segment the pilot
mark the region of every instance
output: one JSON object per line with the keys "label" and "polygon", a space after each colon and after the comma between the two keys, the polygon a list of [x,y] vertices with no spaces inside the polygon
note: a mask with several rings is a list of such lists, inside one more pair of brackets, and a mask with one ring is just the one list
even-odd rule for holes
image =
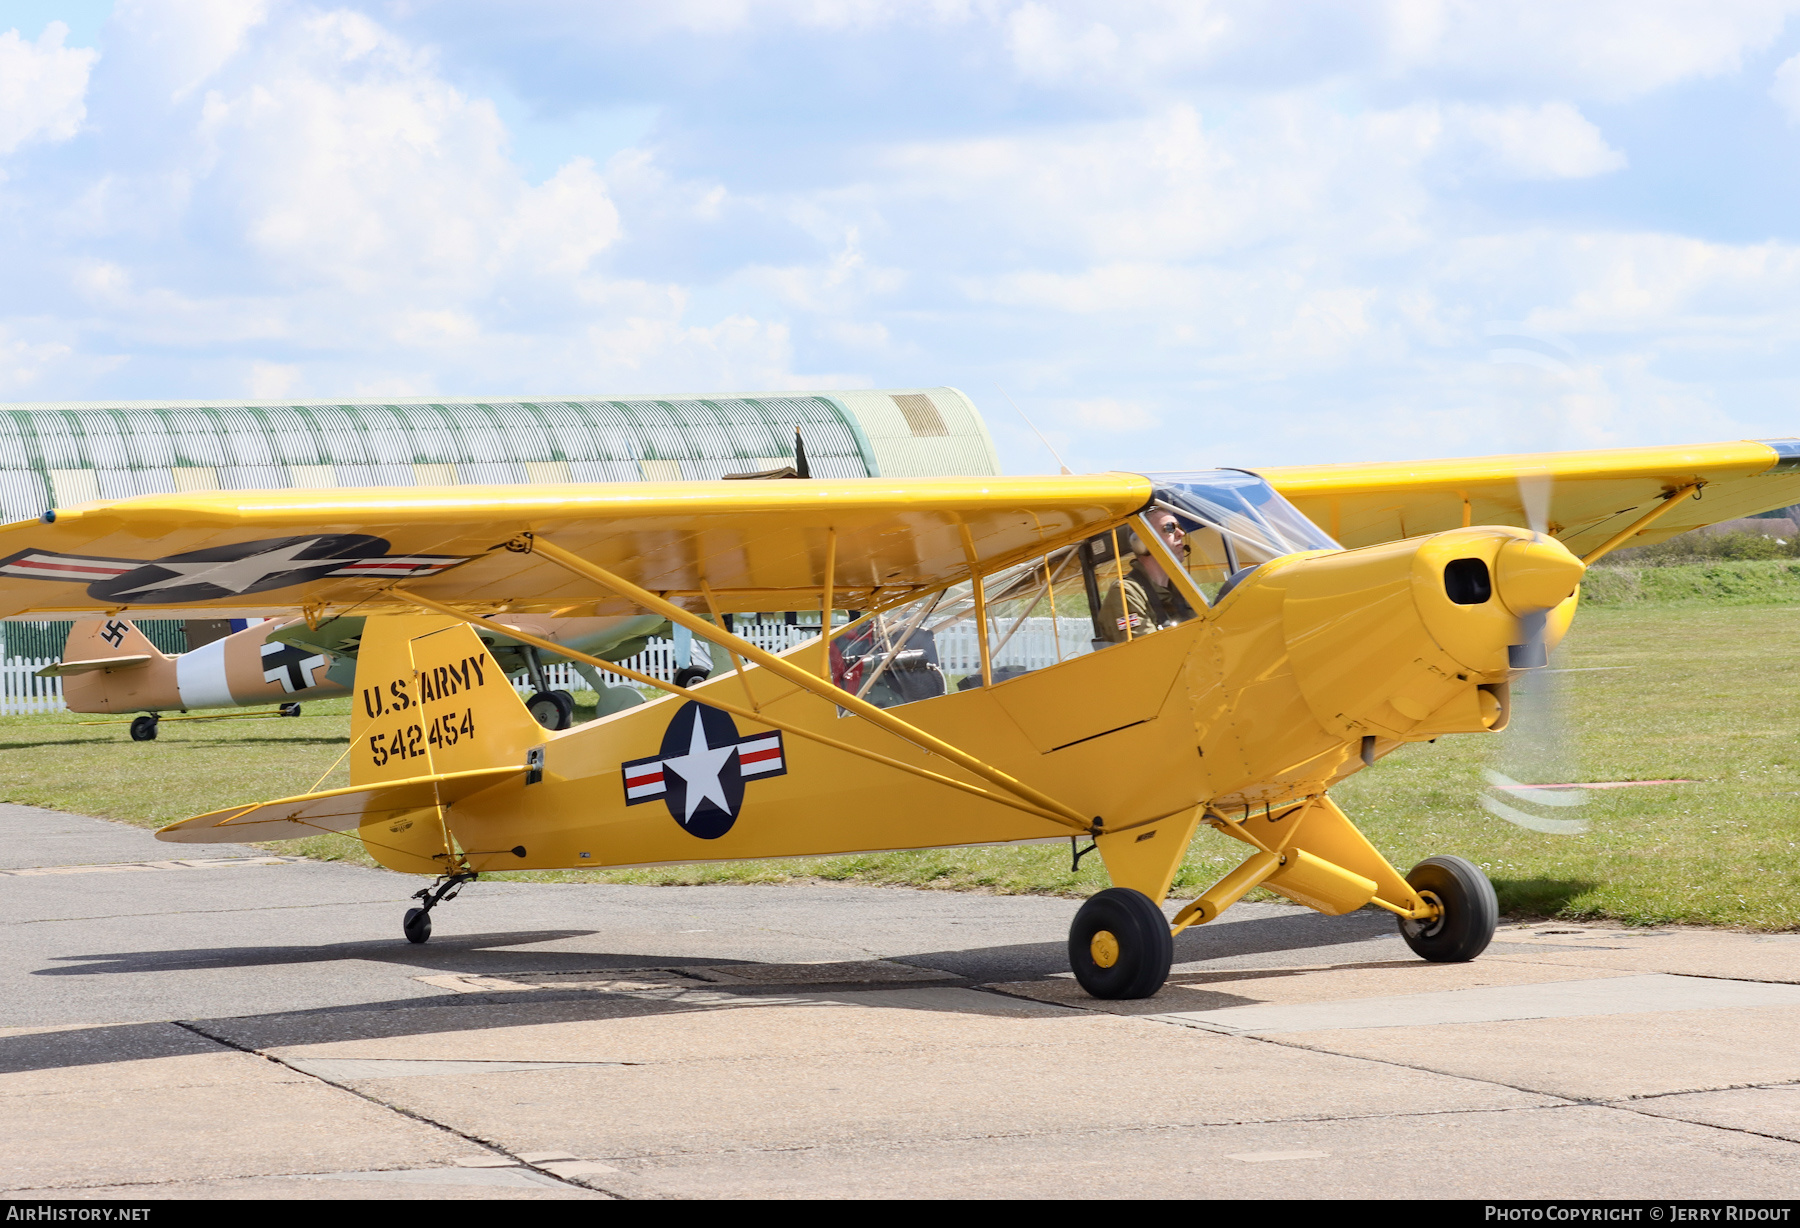
{"label": "pilot", "polygon": [[[1126,534],[1126,544],[1135,556],[1122,581],[1115,581],[1102,603],[1101,623],[1106,638],[1116,643],[1127,642],[1127,618],[1130,639],[1192,619],[1196,614],[1148,547],[1135,533]],[[1185,531],[1175,515],[1161,508],[1150,511],[1145,517],[1177,559],[1185,552]]]}

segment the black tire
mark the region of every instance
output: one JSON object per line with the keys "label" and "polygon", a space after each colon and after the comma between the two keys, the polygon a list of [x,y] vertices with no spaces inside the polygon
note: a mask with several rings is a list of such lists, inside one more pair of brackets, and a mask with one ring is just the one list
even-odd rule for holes
{"label": "black tire", "polygon": [[150,715],[136,717],[132,722],[130,728],[130,736],[135,741],[149,741],[157,738],[159,720],[157,716]]}
{"label": "black tire", "polygon": [[403,933],[410,944],[425,944],[431,936],[432,926],[430,914],[427,910],[415,907],[406,912],[403,922]]}
{"label": "black tire", "polygon": [[686,688],[691,688],[712,675],[710,669],[693,665],[688,665],[676,671],[673,678],[674,685]]}
{"label": "black tire", "polygon": [[278,712],[281,717],[300,717],[302,713],[300,703],[285,703],[279,706]]}
{"label": "black tire", "polygon": [[[1069,958],[1076,980],[1089,995],[1102,999],[1137,999],[1153,996],[1164,985],[1173,961],[1173,942],[1169,924],[1161,909],[1144,894],[1133,889],[1113,887],[1099,892],[1084,902],[1070,929]],[[1110,946],[1102,936],[1111,935]],[[1111,964],[1101,962],[1110,954]]]}
{"label": "black tire", "polygon": [[1496,930],[1498,915],[1497,898],[1491,882],[1478,867],[1461,857],[1436,855],[1420,863],[1407,875],[1407,882],[1415,891],[1433,898],[1444,908],[1441,917],[1427,924],[1400,917],[1399,928],[1402,936],[1414,953],[1431,962],[1464,962],[1474,959],[1488,946]]}
{"label": "black tire", "polygon": [[527,709],[535,720],[544,728],[555,731],[569,729],[573,723],[574,704],[572,696],[566,691],[556,690],[535,693],[526,702]]}

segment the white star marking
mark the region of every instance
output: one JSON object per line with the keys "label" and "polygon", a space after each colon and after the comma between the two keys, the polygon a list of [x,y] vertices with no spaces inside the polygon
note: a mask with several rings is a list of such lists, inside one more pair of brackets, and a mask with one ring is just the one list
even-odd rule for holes
{"label": "white star marking", "polygon": [[164,561],[149,565],[178,574],[175,578],[162,579],[111,595],[128,596],[147,591],[203,583],[219,587],[230,593],[242,593],[271,575],[303,568],[343,566],[360,559],[296,559],[297,555],[314,545],[314,539],[267,551],[238,560],[177,563]]}
{"label": "white star marking", "polygon": [[662,761],[664,771],[673,770],[686,785],[686,813],[683,822],[691,820],[702,802],[712,800],[722,812],[729,814],[730,809],[720,777],[724,765],[737,748],[735,744],[718,749],[708,748],[700,712],[695,710],[689,753]]}

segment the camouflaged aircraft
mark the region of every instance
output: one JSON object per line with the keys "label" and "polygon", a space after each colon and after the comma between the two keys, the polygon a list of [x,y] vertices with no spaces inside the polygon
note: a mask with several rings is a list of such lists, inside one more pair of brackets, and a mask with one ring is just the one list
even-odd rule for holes
{"label": "camouflaged aircraft", "polygon": [[[351,695],[364,619],[356,616],[335,618],[323,635],[299,617],[264,619],[179,655],[163,653],[123,614],[77,620],[71,627],[61,661],[38,670],[38,676],[63,678],[63,699],[71,712],[120,714],[141,713],[129,723],[132,740],[155,740],[165,714],[278,705],[262,715],[299,716],[302,701]],[[633,657],[654,637],[671,633],[667,620],[647,616],[594,619],[559,619],[530,615],[507,615],[500,625],[528,630],[537,640],[615,661]],[[529,677],[533,691],[524,702],[532,717],[547,729],[560,730],[574,724],[574,696],[551,685],[544,669],[569,659],[556,650],[542,650],[506,634],[490,632],[481,637],[506,677]],[[634,688],[607,684],[594,668],[576,660],[573,667],[596,693],[598,714],[607,715],[644,701]],[[708,677],[714,668],[707,655],[690,653],[675,671],[675,680],[687,685]],[[57,562],[74,574],[91,561]]]}

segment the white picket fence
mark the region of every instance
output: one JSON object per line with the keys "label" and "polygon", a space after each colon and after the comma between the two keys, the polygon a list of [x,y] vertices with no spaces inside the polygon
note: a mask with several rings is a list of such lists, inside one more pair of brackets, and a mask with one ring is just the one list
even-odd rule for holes
{"label": "white picket fence", "polygon": [[[1092,651],[1092,625],[1087,618],[1032,617],[1009,637],[994,658],[995,670],[1014,667],[1033,671]],[[947,676],[979,673],[979,638],[974,624],[966,620],[937,632],[936,643],[942,670]],[[736,632],[767,651],[778,652],[817,636],[817,626],[789,626],[777,623],[738,624]],[[622,663],[664,681],[672,681],[676,668],[674,642],[654,638],[644,651]],[[545,667],[546,681],[554,688],[572,690],[588,686],[570,665],[562,664]],[[989,633],[995,644],[1012,629],[1012,620],[996,620]],[[693,653],[703,665],[708,660],[706,645],[697,641]],[[532,690],[528,677],[520,676],[514,683],[523,695]]]}
{"label": "white picket fence", "polygon": [[[1092,651],[1093,624],[1086,618],[1031,617],[994,654],[993,669],[1019,667],[1028,670],[1040,669]],[[942,670],[946,674],[968,675],[979,672],[979,639],[974,622],[964,621],[938,632],[936,642]],[[1012,620],[996,620],[990,628],[991,641],[996,645],[1012,628]]]}
{"label": "white picket fence", "polygon": [[58,712],[66,710],[62,695],[61,678],[39,678],[35,676],[37,670],[55,663],[55,659],[12,658],[0,662],[0,715]]}
{"label": "white picket fence", "polygon": [[[795,644],[818,637],[818,626],[790,626],[783,623],[737,623],[734,628],[736,633],[766,651],[780,652]],[[678,665],[676,643],[671,640],[652,638],[642,652],[620,663],[663,681],[673,681]],[[545,679],[551,688],[567,690],[588,689],[588,683],[582,679],[571,664],[559,663],[545,666]],[[710,664],[710,647],[703,641],[695,639],[689,658],[703,666]],[[514,684],[521,694],[529,694],[534,688],[528,675],[521,675],[514,679]],[[616,675],[609,677],[602,673],[602,679],[610,685],[631,685],[623,678]]]}

